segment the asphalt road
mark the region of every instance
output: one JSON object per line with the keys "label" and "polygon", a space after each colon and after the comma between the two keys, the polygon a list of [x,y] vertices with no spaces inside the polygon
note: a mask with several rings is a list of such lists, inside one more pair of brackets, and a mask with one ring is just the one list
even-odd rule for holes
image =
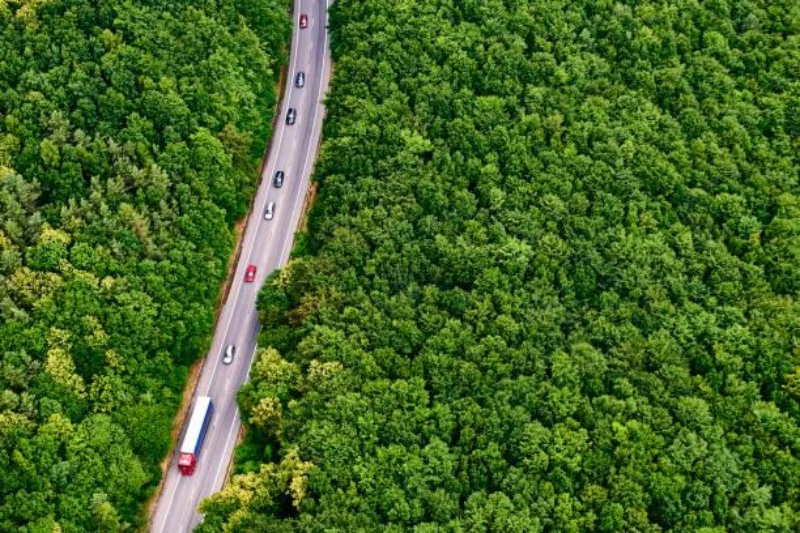
{"label": "asphalt road", "polygon": [[[266,165],[245,232],[240,256],[227,300],[220,314],[211,348],[201,372],[195,395],[210,395],[214,404],[214,414],[193,476],[182,476],[177,469],[178,449],[186,430],[184,425],[150,522],[150,530],[156,533],[174,533],[191,531],[203,518],[196,510],[201,501],[220,489],[224,483],[240,426],[235,394],[248,378],[259,327],[255,306],[258,290],[269,273],[286,263],[292,246],[320,137],[324,110],[322,99],[327,89],[330,76],[330,59],[327,38],[327,0],[294,0],[294,26],[287,81]],[[222,353],[228,344],[236,345],[236,357],[231,365],[222,365]],[[244,283],[245,268],[251,264],[258,266],[254,283]],[[271,179],[277,169],[285,172],[283,187],[275,188]],[[286,125],[285,119],[288,108],[296,108],[297,116],[295,125]],[[263,219],[267,202],[275,202],[275,214],[272,220]],[[306,73],[305,87],[297,89],[294,85],[297,72]],[[299,29],[300,14],[308,15],[308,28]]]}

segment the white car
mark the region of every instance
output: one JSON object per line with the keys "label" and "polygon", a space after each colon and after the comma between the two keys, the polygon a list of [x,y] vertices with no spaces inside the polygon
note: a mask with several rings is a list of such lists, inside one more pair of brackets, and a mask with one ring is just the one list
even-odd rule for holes
{"label": "white car", "polygon": [[227,365],[232,364],[235,353],[235,346],[233,345],[228,345],[225,351],[223,358],[223,364]]}
{"label": "white car", "polygon": [[267,220],[272,220],[274,216],[275,204],[274,202],[269,202],[265,211],[264,215],[264,219]]}

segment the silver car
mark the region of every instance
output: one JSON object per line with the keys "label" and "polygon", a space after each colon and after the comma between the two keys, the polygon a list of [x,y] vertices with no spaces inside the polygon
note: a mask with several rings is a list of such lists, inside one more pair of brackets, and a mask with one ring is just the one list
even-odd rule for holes
{"label": "silver car", "polygon": [[235,345],[228,345],[224,353],[223,360],[223,364],[228,365],[232,363],[234,358],[236,347],[235,349]]}
{"label": "silver car", "polygon": [[299,72],[296,77],[296,79],[295,83],[297,88],[301,88],[304,87],[305,83],[305,76],[304,72]]}
{"label": "silver car", "polygon": [[275,203],[273,202],[269,202],[265,211],[264,215],[264,219],[267,220],[272,220],[274,216],[275,207]]}

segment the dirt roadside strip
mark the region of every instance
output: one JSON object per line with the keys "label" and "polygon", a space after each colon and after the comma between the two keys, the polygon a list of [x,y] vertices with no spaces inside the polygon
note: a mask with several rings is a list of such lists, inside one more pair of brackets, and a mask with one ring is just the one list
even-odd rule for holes
{"label": "dirt roadside strip", "polygon": [[[187,383],[183,391],[181,405],[176,415],[171,432],[171,445],[168,453],[160,464],[161,480],[151,496],[143,507],[145,530],[149,530],[153,507],[160,497],[166,475],[176,448],[181,431],[183,427],[203,368],[207,359],[205,352],[198,360],[189,367]],[[224,305],[228,298],[238,262],[241,254],[245,230],[255,207],[255,202],[259,185],[267,163],[269,154],[272,148],[273,137],[270,133],[270,139],[266,144],[259,169],[258,178],[254,192],[251,198],[247,216],[236,222],[234,227],[235,245],[227,266],[227,274],[222,286],[215,306],[213,327],[215,328]],[[288,64],[282,68],[276,90],[276,95],[283,95],[288,69]],[[277,100],[273,110],[272,131],[274,132],[279,118],[280,100]],[[209,346],[213,341],[214,328],[209,339]]]}

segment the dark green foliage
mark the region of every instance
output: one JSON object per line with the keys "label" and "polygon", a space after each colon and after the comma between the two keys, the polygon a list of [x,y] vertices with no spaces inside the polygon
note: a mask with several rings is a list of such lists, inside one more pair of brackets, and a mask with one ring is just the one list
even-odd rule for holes
{"label": "dark green foliage", "polygon": [[[336,0],[331,9],[335,71],[318,174],[321,184],[304,252],[270,280],[259,301],[263,323],[262,350],[240,400],[249,437],[246,471],[207,503],[206,531],[311,531],[374,532],[797,531],[800,527],[800,359],[797,347],[799,312],[798,107],[800,103],[800,12],[791,1],[432,1]],[[250,453],[256,444],[279,443],[274,457],[254,471]]]}
{"label": "dark green foliage", "polygon": [[219,0],[156,2],[51,0],[0,3],[0,493],[0,531],[113,531],[140,526],[141,505],[160,479],[159,464],[170,447],[170,431],[190,364],[207,349],[213,321],[213,308],[233,244],[232,223],[244,214],[254,187],[260,156],[269,133],[277,76],[284,58],[290,28],[287,1]]}

